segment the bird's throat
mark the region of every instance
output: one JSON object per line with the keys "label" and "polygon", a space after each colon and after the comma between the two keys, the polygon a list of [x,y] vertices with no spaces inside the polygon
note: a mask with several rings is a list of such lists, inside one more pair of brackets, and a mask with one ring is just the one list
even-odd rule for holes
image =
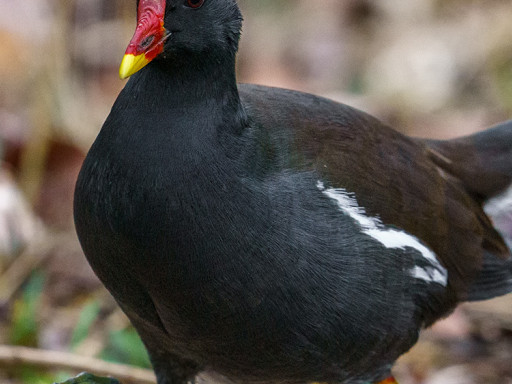
{"label": "bird's throat", "polygon": [[189,109],[201,104],[213,105],[211,103],[230,104],[239,104],[239,99],[236,80],[234,61],[224,57],[224,62],[211,62],[207,59],[199,65],[190,63],[183,59],[173,61],[173,57],[166,59],[158,59],[152,62],[144,69],[132,76],[126,87],[126,91],[132,93],[131,100],[135,102],[149,103],[152,107],[181,109],[185,112]]}

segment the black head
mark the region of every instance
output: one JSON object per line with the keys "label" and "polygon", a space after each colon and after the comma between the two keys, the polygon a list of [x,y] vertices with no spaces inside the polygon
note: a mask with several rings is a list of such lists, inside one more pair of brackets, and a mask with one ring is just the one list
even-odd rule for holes
{"label": "black head", "polygon": [[235,0],[138,0],[137,5],[137,26],[136,31],[128,47],[120,69],[120,78],[126,78],[141,69],[153,60],[167,60],[178,63],[199,55],[204,59],[209,56],[235,56],[238,46],[242,21],[241,13]]}

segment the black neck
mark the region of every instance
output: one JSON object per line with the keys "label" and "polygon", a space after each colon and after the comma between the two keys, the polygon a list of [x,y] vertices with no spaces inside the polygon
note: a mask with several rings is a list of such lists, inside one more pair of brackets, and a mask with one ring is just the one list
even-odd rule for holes
{"label": "black neck", "polygon": [[206,59],[200,60],[194,57],[175,60],[171,58],[157,59],[132,77],[124,90],[130,94],[123,98],[127,104],[127,108],[135,103],[146,110],[165,110],[170,108],[184,111],[197,111],[197,108],[204,109],[204,113],[222,110],[234,116],[239,116],[243,115],[237,87],[235,71],[235,55],[209,55]]}

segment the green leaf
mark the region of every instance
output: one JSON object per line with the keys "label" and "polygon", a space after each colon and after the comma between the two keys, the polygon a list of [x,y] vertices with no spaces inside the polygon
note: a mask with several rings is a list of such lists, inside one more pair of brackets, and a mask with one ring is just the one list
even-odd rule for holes
{"label": "green leaf", "polygon": [[20,369],[19,373],[19,377],[23,384],[45,384],[52,383],[56,377],[50,373],[39,370],[35,368],[25,366]]}
{"label": "green leaf", "polygon": [[133,328],[129,328],[123,330],[111,332],[109,336],[109,346],[102,352],[101,357],[102,358],[109,361],[127,364],[149,369],[151,366],[147,352],[139,336]]}
{"label": "green leaf", "polygon": [[86,372],[84,372],[75,377],[66,380],[58,383],[63,384],[121,384],[118,380],[114,378],[104,377],[97,376]]}
{"label": "green leaf", "polygon": [[71,349],[73,350],[81,343],[86,339],[89,334],[91,328],[97,318],[101,309],[100,305],[98,301],[92,301],[84,307],[80,314],[78,322],[73,332],[71,339]]}
{"label": "green leaf", "polygon": [[10,334],[10,343],[16,345],[33,346],[37,346],[38,326],[37,315],[45,278],[41,272],[35,272],[24,288],[21,298],[15,301],[13,311]]}

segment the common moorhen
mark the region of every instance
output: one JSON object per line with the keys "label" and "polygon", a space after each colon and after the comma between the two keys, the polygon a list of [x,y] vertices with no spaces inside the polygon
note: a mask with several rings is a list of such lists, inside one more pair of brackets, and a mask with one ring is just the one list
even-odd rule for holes
{"label": "common moorhen", "polygon": [[137,29],[119,71],[122,78],[130,77],[84,162],[76,187],[74,208],[77,233],[90,264],[135,326],[149,352],[159,384],[184,384],[203,371],[215,372],[236,383],[367,383],[388,380],[393,362],[416,342],[419,330],[451,312],[459,301],[486,299],[512,291],[511,252],[483,209],[487,200],[505,194],[512,183],[512,121],[481,133],[452,141],[430,141],[406,137],[359,110],[319,97],[295,91],[235,83],[235,59],[243,19],[235,0],[139,0]]}

